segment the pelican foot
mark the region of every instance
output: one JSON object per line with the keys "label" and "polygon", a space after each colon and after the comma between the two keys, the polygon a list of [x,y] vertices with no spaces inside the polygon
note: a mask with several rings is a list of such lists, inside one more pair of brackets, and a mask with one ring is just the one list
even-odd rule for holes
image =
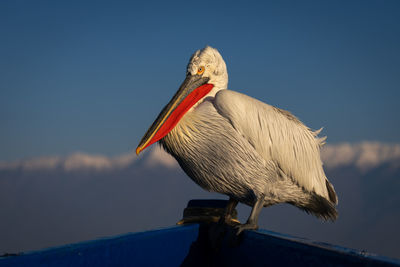
{"label": "pelican foot", "polygon": [[258,229],[258,225],[253,223],[245,223],[247,224],[242,224],[235,226],[236,231],[236,235],[238,236],[245,230],[256,230]]}
{"label": "pelican foot", "polygon": [[233,219],[231,215],[227,215],[225,216],[221,216],[217,224],[221,227],[232,226],[236,226],[234,225],[241,224],[236,220],[238,219]]}

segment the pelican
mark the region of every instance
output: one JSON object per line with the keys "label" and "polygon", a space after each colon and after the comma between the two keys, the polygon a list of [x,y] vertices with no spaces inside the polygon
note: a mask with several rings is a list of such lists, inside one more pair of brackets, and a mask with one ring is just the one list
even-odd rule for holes
{"label": "pelican", "polygon": [[252,209],[247,222],[236,227],[238,234],[245,229],[258,229],[258,218],[262,208],[279,203],[288,203],[325,220],[335,220],[338,215],[336,208],[338,201],[333,185],[329,182],[324,172],[320,156],[320,148],[325,142],[326,137],[322,138],[318,137],[320,130],[314,132],[289,112],[264,103],[246,95],[227,89],[228,79],[226,64],[217,49],[207,46],[193,54],[187,66],[186,78],[178,90],[147,131],[136,149],[136,155],[156,141],[175,158],[183,170],[193,181],[206,190],[221,193],[230,197],[220,222],[227,223],[231,220],[232,212],[239,202],[249,205]]}

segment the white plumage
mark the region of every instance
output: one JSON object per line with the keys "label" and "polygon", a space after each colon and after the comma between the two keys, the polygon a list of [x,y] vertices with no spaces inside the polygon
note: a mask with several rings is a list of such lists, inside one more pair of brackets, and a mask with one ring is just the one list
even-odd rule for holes
{"label": "white plumage", "polygon": [[[319,217],[333,220],[338,216],[335,207],[337,199],[334,189],[325,176],[320,157],[320,148],[326,139],[317,137],[319,131],[313,132],[290,113],[259,101],[243,94],[227,90],[228,76],[225,63],[218,51],[210,46],[193,54],[187,69],[187,79],[181,88],[192,88],[187,92],[183,93],[178,92],[160,115],[139,144],[138,151],[140,152],[159,129],[163,126],[180,103],[182,94],[186,97],[202,85],[213,85],[212,89],[193,105],[189,109],[160,141],[165,150],[175,157],[185,172],[198,184],[206,190],[218,192],[230,196],[230,203],[226,213],[225,220],[230,216],[230,210],[240,201],[253,207],[252,213],[246,224],[239,227],[239,231],[246,229],[253,229],[257,227],[257,220],[261,207],[284,202],[292,204]],[[195,80],[196,85],[190,87],[190,80]]]}
{"label": "white plumage", "polygon": [[274,107],[242,94],[233,91],[225,90],[218,93],[215,98],[215,107],[218,113],[229,120],[234,128],[250,143],[261,157],[266,161],[272,161],[278,164],[283,172],[294,180],[299,185],[324,197],[329,199],[326,183],[326,178],[322,166],[319,149],[323,144],[325,138],[320,139],[316,137],[319,132],[313,132],[298,120],[298,119],[288,112]]}

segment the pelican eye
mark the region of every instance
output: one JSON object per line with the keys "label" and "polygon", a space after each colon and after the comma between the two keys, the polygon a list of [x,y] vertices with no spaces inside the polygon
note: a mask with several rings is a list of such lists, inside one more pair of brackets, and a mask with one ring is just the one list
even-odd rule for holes
{"label": "pelican eye", "polygon": [[204,66],[200,66],[198,69],[197,74],[199,74],[199,75],[203,73],[205,71],[205,67]]}

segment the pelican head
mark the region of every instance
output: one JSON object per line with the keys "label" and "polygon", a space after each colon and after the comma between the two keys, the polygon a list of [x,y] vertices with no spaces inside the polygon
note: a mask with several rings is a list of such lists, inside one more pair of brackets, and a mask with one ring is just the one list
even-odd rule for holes
{"label": "pelican head", "polygon": [[186,78],[178,90],[168,104],[164,108],[148,130],[137,147],[136,152],[138,154],[147,147],[161,139],[173,129],[186,112],[190,111],[194,106],[202,102],[206,97],[215,95],[220,90],[227,88],[228,76],[225,62],[219,52],[214,48],[207,46],[205,48],[196,51],[192,56],[187,67]]}
{"label": "pelican head", "polygon": [[228,75],[226,66],[225,62],[220,54],[217,49],[207,46],[204,48],[196,51],[192,56],[187,67],[187,74],[195,75],[199,73],[200,68],[204,68],[204,72],[202,74],[203,77],[209,78],[208,83],[213,84],[215,89],[226,89],[228,82]]}

